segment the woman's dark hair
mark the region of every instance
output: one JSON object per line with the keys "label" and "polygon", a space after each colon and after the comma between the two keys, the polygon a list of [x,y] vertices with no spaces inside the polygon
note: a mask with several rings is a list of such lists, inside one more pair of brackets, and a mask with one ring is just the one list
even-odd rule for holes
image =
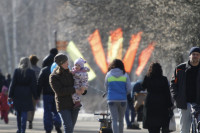
{"label": "woman's dark hair", "polygon": [[163,73],[161,65],[157,62],[152,62],[149,67],[147,74],[147,77],[160,77],[164,74]]}
{"label": "woman's dark hair", "polygon": [[122,61],[118,59],[114,59],[110,65],[109,64],[108,71],[110,71],[112,69],[117,68],[121,69],[123,72],[124,74],[125,72],[124,65]]}

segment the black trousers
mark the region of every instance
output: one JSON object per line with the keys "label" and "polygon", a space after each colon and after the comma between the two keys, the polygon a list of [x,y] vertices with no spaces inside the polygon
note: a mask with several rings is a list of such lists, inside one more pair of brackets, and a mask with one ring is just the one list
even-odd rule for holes
{"label": "black trousers", "polygon": [[149,133],[160,133],[161,130],[162,132],[163,133],[170,133],[169,130],[168,126],[164,126],[166,127],[149,127],[148,129]]}

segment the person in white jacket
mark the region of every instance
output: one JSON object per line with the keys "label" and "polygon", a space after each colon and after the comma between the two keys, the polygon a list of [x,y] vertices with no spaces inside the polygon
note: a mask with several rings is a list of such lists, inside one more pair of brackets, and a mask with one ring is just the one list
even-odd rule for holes
{"label": "person in white jacket", "polygon": [[124,123],[124,117],[126,109],[127,103],[127,93],[128,95],[131,91],[131,83],[128,75],[125,71],[123,62],[121,60],[117,59],[115,59],[110,65],[108,69],[108,71],[105,78],[105,85],[107,92],[107,101],[111,115],[112,119],[112,125],[113,133],[123,133]]}

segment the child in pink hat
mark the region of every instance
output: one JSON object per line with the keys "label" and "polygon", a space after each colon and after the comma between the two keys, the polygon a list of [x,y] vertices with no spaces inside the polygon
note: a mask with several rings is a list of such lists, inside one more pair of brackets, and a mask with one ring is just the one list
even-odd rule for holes
{"label": "child in pink hat", "polygon": [[[88,87],[88,73],[86,72],[89,72],[89,68],[88,67],[84,67],[84,65],[86,62],[84,59],[80,58],[79,57],[76,61],[75,59],[74,66],[72,69],[72,71],[71,71],[74,76],[73,75],[74,81],[74,87],[75,89],[79,89],[83,92],[81,93],[85,93],[86,95],[87,90],[86,90]],[[74,109],[79,108],[82,106],[80,102],[80,95],[79,95],[75,93],[72,96],[73,101],[75,105],[74,104]]]}

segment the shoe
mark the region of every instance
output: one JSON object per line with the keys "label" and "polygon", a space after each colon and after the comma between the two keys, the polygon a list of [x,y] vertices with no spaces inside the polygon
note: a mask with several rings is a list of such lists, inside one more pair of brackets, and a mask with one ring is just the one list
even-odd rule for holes
{"label": "shoe", "polygon": [[138,127],[140,126],[134,125],[130,125],[132,126],[127,126],[127,129],[133,129],[140,130],[142,129]]}
{"label": "shoe", "polygon": [[46,133],[51,133],[51,131],[46,131]]}
{"label": "shoe", "polygon": [[132,125],[132,129],[141,130],[141,128],[139,128],[139,125]]}
{"label": "shoe", "polygon": [[82,106],[80,102],[81,101],[77,101],[76,103],[75,101],[75,104],[73,108],[73,109],[77,109],[81,107]]}
{"label": "shoe", "polygon": [[32,126],[32,121],[29,121],[29,129],[30,129],[34,128]]}
{"label": "shoe", "polygon": [[127,129],[132,129],[132,126],[127,126]]}
{"label": "shoe", "polygon": [[61,129],[58,127],[54,128],[56,129],[57,133],[62,133]]}

